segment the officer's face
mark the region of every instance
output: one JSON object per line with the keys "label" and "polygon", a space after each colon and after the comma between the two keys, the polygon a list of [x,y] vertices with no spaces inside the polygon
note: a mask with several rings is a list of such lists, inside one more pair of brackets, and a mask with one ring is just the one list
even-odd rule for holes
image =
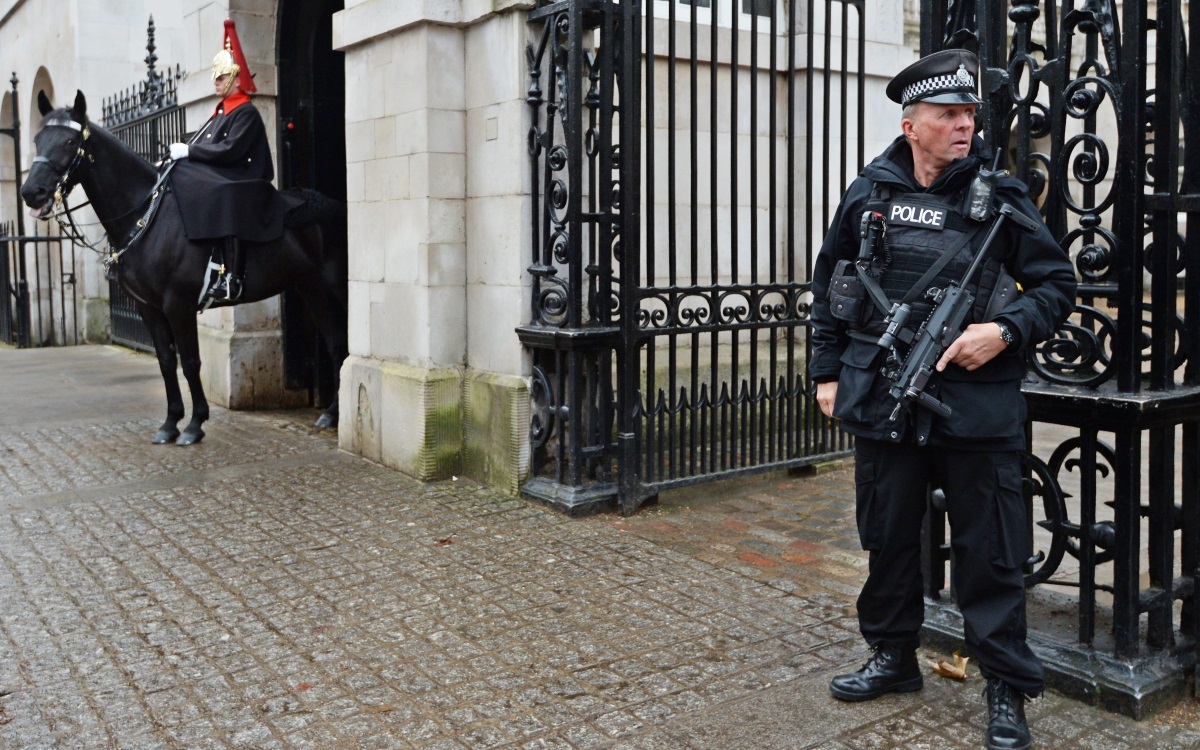
{"label": "officer's face", "polygon": [[935,104],[920,102],[916,106],[911,118],[902,120],[902,128],[913,150],[914,161],[938,172],[943,171],[952,161],[968,156],[975,127],[975,104]]}

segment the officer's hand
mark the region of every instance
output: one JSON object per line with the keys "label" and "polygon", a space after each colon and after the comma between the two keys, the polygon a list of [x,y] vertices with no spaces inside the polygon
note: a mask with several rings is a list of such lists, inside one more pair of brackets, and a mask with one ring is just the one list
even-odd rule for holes
{"label": "officer's hand", "polygon": [[187,158],[189,150],[188,144],[183,143],[172,143],[169,147],[170,158],[173,160],[177,160]]}
{"label": "officer's hand", "polygon": [[956,364],[971,372],[984,365],[1006,349],[1007,345],[1001,337],[1000,328],[996,323],[970,324],[963,332],[946,350],[936,366],[937,371],[942,372],[950,362]]}
{"label": "officer's hand", "polygon": [[817,402],[823,414],[827,417],[832,418],[835,399],[838,385],[837,381],[830,381],[817,384],[816,395]]}

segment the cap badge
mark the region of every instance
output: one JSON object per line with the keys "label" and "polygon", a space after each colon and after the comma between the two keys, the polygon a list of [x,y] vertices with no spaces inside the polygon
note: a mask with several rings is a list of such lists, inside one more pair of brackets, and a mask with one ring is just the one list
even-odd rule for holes
{"label": "cap badge", "polygon": [[959,81],[964,85],[972,85],[972,80],[970,74],[962,63],[960,65],[956,74]]}

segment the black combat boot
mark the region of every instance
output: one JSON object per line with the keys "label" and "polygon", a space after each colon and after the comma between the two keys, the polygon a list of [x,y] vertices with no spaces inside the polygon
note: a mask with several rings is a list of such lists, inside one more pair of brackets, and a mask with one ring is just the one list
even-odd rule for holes
{"label": "black combat boot", "polygon": [[999,679],[989,677],[984,693],[989,709],[989,723],[986,735],[986,750],[1030,750],[1032,742],[1024,711],[1025,695]]}
{"label": "black combat boot", "polygon": [[911,692],[923,688],[923,679],[915,651],[887,645],[875,647],[873,654],[860,671],[834,677],[830,684],[830,692],[836,698],[846,701],[863,701],[873,699],[889,692]]}

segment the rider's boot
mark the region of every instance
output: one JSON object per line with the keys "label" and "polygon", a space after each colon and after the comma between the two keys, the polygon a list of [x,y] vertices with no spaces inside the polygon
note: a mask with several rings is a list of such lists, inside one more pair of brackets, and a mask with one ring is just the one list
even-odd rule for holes
{"label": "rider's boot", "polygon": [[229,236],[225,238],[224,273],[220,274],[216,282],[210,290],[209,295],[214,301],[232,303],[240,300],[242,293],[245,262],[240,240],[235,236]]}

